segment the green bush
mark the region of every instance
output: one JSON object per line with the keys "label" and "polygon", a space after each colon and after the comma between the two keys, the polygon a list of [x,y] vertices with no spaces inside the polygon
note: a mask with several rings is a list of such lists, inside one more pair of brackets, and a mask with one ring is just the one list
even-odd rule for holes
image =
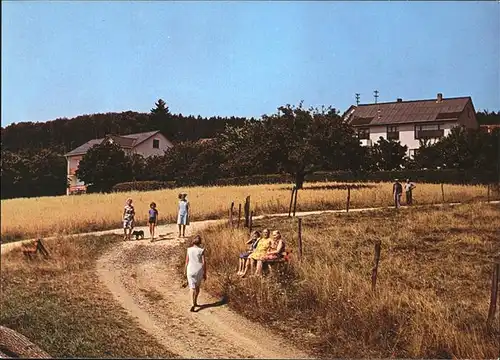
{"label": "green bush", "polygon": [[112,191],[115,192],[141,191],[150,191],[155,190],[175,188],[177,183],[174,181],[136,181],[134,182],[127,182],[119,183],[113,186]]}

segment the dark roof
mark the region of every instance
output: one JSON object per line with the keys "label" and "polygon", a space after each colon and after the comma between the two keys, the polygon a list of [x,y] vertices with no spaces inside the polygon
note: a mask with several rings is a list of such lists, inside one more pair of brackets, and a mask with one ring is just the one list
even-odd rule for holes
{"label": "dark roof", "polygon": [[160,131],[153,131],[149,132],[139,133],[134,134],[122,135],[109,135],[104,138],[91,140],[84,144],[69,152],[64,155],[69,156],[82,155],[95,145],[101,144],[105,139],[111,139],[117,143],[123,148],[129,149],[134,147],[138,145],[159,132]]}
{"label": "dark roof", "polygon": [[351,106],[343,117],[354,126],[367,125],[381,125],[392,124],[415,123],[424,122],[456,120],[464,110],[471,97],[460,97],[458,98],[444,98],[439,102],[435,99],[425,100],[401,101],[373,104],[363,104],[356,106]]}

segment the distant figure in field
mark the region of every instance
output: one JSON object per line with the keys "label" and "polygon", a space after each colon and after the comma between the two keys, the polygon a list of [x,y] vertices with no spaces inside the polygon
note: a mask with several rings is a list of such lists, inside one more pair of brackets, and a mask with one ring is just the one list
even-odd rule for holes
{"label": "distant figure in field", "polygon": [[282,254],[285,250],[285,243],[282,238],[281,234],[278,230],[274,230],[272,234],[272,240],[266,254],[261,258],[257,262],[257,266],[255,274],[258,275],[262,275],[263,263],[265,261],[278,259],[282,257]]}
{"label": "distant figure in field", "polygon": [[182,194],[179,194],[178,215],[177,222],[179,230],[179,237],[181,237],[181,233],[182,233],[182,237],[185,237],[185,230],[187,225],[189,225],[189,203],[186,198],[188,194],[184,193],[180,193]]}
{"label": "distant figure in field", "polygon": [[252,235],[248,241],[247,240],[246,244],[249,245],[248,251],[245,252],[239,255],[239,263],[238,270],[237,274],[243,276],[246,274],[245,266],[248,260],[248,256],[255,250],[258,244],[261,235],[259,231],[253,231]]}
{"label": "distant figure in field", "polygon": [[[127,198],[125,206],[123,212],[123,220],[124,236],[124,240],[131,240],[131,235],[134,225],[135,210],[132,204],[132,198]],[[127,232],[128,229],[128,234]]]}
{"label": "distant figure in field", "polygon": [[151,202],[150,207],[148,214],[149,220],[148,219],[149,225],[149,229],[151,237],[151,242],[154,242],[155,228],[157,226],[158,214],[159,214],[155,202]]}
{"label": "distant figure in field", "polygon": [[406,197],[406,201],[407,205],[412,205],[412,191],[416,186],[412,181],[411,183],[410,179],[407,179],[405,185],[404,185]]}
{"label": "distant figure in field", "polygon": [[393,192],[394,204],[396,208],[399,208],[401,205],[401,198],[403,189],[401,184],[398,179],[395,179],[395,181],[393,185]]}
{"label": "distant figure in field", "polygon": [[267,229],[263,229],[262,233],[262,237],[259,239],[255,248],[252,252],[247,258],[244,271],[241,276],[244,277],[250,267],[253,268],[257,261],[261,259],[266,255],[269,248],[271,244],[270,235],[270,231]]}
{"label": "distant figure in field", "polygon": [[206,280],[207,276],[207,267],[204,248],[200,247],[201,243],[201,236],[197,235],[192,242],[192,246],[187,249],[186,260],[186,275],[192,299],[192,305],[190,309],[191,313],[195,311],[195,307],[199,306],[197,302],[198,297],[202,280]]}

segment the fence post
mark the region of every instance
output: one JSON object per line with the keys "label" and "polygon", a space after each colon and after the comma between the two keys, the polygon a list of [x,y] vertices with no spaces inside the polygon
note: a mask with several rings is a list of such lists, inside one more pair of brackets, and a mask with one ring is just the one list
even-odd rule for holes
{"label": "fence post", "polygon": [[296,187],[295,192],[294,206],[293,209],[293,217],[295,217],[296,212],[297,200],[298,190]]}
{"label": "fence post", "polygon": [[487,202],[490,203],[490,183],[488,183],[487,188]]}
{"label": "fence post", "polygon": [[238,209],[238,217],[237,228],[240,228],[241,216],[241,212],[242,206],[240,202]]}
{"label": "fence post", "polygon": [[347,214],[349,212],[350,204],[350,195],[351,189],[350,185],[348,185],[347,190],[347,197],[346,206],[346,210]]}
{"label": "fence post", "polygon": [[298,219],[298,251],[299,261],[302,261],[303,250],[302,245],[302,219],[300,216]]}
{"label": "fence post", "polygon": [[487,322],[487,326],[488,330],[491,330],[492,323],[495,316],[497,301],[498,290],[498,286],[500,270],[500,263],[496,263],[493,267],[492,278],[491,290],[490,303]]}
{"label": "fence post", "polygon": [[444,189],[444,185],[442,182],[441,184],[442,200],[443,205],[445,202]]}
{"label": "fence post", "polygon": [[230,209],[229,219],[229,223],[231,228],[233,227],[233,214],[234,204],[234,200],[231,204]]}
{"label": "fence post", "polygon": [[250,236],[252,234],[253,218],[253,211],[250,212],[249,221],[249,232]]}
{"label": "fence post", "polygon": [[295,193],[295,185],[293,185],[292,189],[290,202],[289,206],[289,210],[288,217],[292,216],[291,215],[292,208],[294,195]]}
{"label": "fence post", "polygon": [[380,260],[381,242],[379,239],[375,244],[374,249],[374,258],[372,272],[372,291],[375,291],[376,285],[377,276],[379,260]]}
{"label": "fence post", "polygon": [[244,227],[249,227],[250,206],[250,196],[247,196],[245,201],[244,210],[245,223]]}

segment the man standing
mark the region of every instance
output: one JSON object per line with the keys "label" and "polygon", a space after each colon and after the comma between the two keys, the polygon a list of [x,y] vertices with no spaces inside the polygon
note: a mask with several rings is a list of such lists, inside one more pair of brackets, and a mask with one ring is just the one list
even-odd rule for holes
{"label": "man standing", "polygon": [[401,201],[402,191],[403,189],[401,184],[398,179],[395,179],[395,181],[393,185],[393,190],[394,204],[396,208],[399,208],[401,205]]}
{"label": "man standing", "polygon": [[416,186],[414,183],[410,182],[410,179],[407,179],[405,184],[405,188],[406,200],[407,205],[412,205],[412,191]]}

